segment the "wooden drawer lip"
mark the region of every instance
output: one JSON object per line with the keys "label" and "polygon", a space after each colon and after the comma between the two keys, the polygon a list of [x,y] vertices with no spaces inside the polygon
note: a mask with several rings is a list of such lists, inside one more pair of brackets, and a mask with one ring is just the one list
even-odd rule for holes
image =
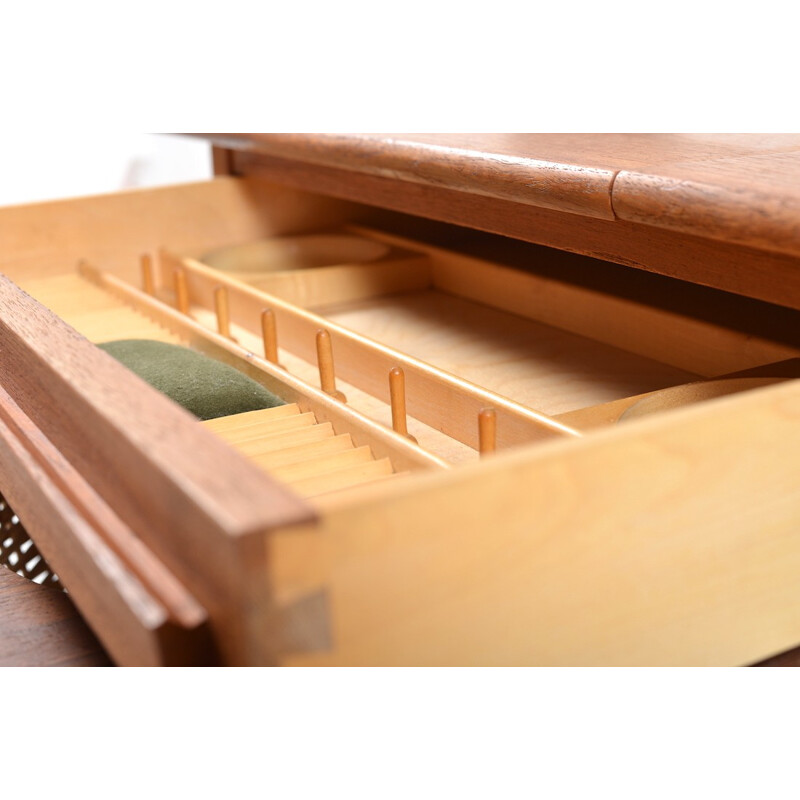
{"label": "wooden drawer lip", "polygon": [[[69,586],[71,597],[110,653],[119,663],[147,666],[208,662],[213,659],[205,610],[164,569],[84,483],[46,439],[20,411],[4,391],[0,390],[0,479],[7,497],[42,553],[57,569],[62,584]],[[144,569],[137,574],[125,560],[131,561]]]}
{"label": "wooden drawer lip", "polygon": [[[389,134],[208,134],[215,144],[305,163],[392,180],[400,192],[404,183],[439,188],[598,218],[614,219],[610,195],[616,169],[609,160],[600,157],[583,164],[557,156],[547,158],[547,147],[542,158],[515,153],[498,139],[491,150],[472,146],[468,135],[446,137]],[[233,159],[230,166],[236,171],[237,160]]]}
{"label": "wooden drawer lip", "polygon": [[614,210],[617,218],[674,231],[795,256],[800,256],[800,190],[800,145],[785,152],[751,155],[693,163],[663,165],[638,172],[622,171],[616,176],[612,192]]}
{"label": "wooden drawer lip", "polygon": [[[722,134],[702,136],[631,134],[254,134],[207,135],[218,145],[285,160],[392,180],[400,193],[405,182],[607,220],[622,219],[646,225],[792,255],[800,255],[800,236],[796,222],[800,203],[797,187],[800,164],[800,138],[795,134],[770,135]],[[230,163],[233,170],[238,169],[235,155]]]}

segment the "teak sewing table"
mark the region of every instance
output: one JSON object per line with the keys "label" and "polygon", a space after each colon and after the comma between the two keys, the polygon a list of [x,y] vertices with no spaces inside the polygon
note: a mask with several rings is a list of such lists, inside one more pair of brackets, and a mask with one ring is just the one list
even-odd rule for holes
{"label": "teak sewing table", "polygon": [[[800,325],[800,134],[202,134],[213,142],[214,181],[0,209],[0,390],[0,490],[71,597],[0,572],[0,660],[18,664],[360,664],[697,665],[794,664],[800,639]],[[91,344],[133,335],[183,343],[236,367],[281,395],[289,405],[257,422],[233,418],[200,425]],[[288,259],[256,279],[224,260],[257,239]]]}

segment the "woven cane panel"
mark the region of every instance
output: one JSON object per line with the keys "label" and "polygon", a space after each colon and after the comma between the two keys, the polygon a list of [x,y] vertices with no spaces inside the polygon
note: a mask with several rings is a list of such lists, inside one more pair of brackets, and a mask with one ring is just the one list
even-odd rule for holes
{"label": "woven cane panel", "polygon": [[58,578],[38,550],[17,516],[0,493],[0,563],[18,574],[39,584],[62,588]]}

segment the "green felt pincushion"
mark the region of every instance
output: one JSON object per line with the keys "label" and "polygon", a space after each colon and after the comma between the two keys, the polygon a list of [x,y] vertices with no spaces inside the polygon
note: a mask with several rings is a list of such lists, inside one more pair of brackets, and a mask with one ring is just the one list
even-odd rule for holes
{"label": "green felt pincushion", "polygon": [[97,345],[145,381],[199,418],[204,420],[283,405],[284,401],[236,369],[185,347],[153,340],[132,339],[109,342]]}

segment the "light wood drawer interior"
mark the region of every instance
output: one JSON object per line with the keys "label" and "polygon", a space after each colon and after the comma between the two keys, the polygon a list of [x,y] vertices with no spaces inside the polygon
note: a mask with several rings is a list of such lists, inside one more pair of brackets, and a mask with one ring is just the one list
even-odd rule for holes
{"label": "light wood drawer interior", "polygon": [[[758,614],[781,604],[781,591],[765,599],[757,579],[738,607],[740,626],[729,617],[736,578],[723,578],[682,549],[691,529],[663,538],[675,525],[658,498],[632,478],[609,483],[609,467],[616,464],[622,477],[638,467],[645,485],[669,486],[673,468],[666,443],[738,416],[759,415],[763,392],[789,392],[796,370],[795,312],[691,286],[681,298],[674,281],[608,268],[609,279],[578,280],[604,264],[486,235],[472,252],[469,233],[427,223],[419,239],[409,234],[408,218],[250,180],[223,178],[209,183],[1,210],[0,231],[8,231],[2,268],[16,283],[93,342],[137,337],[186,344],[240,369],[288,401],[281,409],[201,423],[245,458],[314,505],[318,521],[306,529],[268,532],[263,576],[275,608],[253,612],[253,661],[277,663],[647,663],[755,660],[800,639],[800,626],[787,610],[770,629],[756,632]],[[278,254],[263,271],[220,268],[226,250],[254,241],[271,242]],[[318,332],[332,344],[337,398],[320,376]],[[710,480],[693,495],[685,482],[676,491],[686,507],[725,491]],[[699,459],[701,474],[722,464],[724,447],[745,448],[751,431]],[[402,369],[406,429],[390,399],[390,372]],[[683,565],[696,592],[670,604]],[[264,335],[266,310],[277,334],[277,363],[272,363]],[[649,541],[637,541],[634,520],[649,512],[654,520]],[[676,615],[695,615],[686,635],[679,633]],[[558,477],[565,469],[579,489],[563,490]],[[744,544],[731,548],[729,567],[744,557]],[[709,538],[709,548],[726,541],[722,529]],[[544,532],[561,531],[555,546]],[[697,415],[700,404],[719,415]],[[503,629],[518,612],[520,624]]]}

